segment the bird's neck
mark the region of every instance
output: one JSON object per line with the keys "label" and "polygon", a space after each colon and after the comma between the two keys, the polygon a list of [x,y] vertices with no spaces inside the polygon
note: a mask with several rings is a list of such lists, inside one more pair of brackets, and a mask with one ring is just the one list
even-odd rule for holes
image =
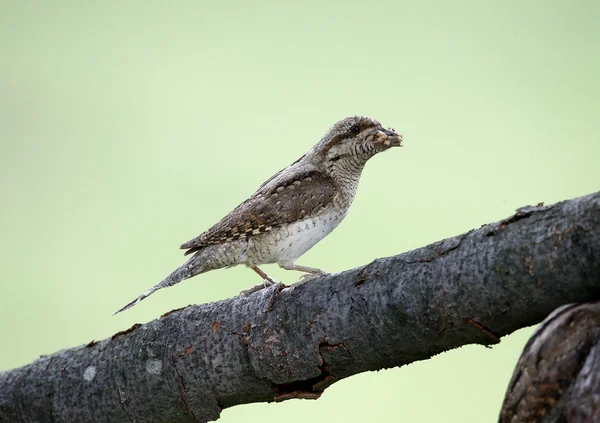
{"label": "bird's neck", "polygon": [[350,156],[352,157],[347,157],[331,162],[328,168],[328,172],[345,194],[353,198],[357,188],[363,170],[368,158],[364,158],[360,156]]}

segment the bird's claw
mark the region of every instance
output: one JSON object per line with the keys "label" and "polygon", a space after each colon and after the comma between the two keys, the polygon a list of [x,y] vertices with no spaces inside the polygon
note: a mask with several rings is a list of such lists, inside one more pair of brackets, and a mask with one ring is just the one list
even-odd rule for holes
{"label": "bird's claw", "polygon": [[304,283],[316,278],[326,275],[327,275],[327,272],[323,272],[319,273],[307,273],[303,275],[299,278],[298,282]]}
{"label": "bird's claw", "polygon": [[260,284],[245,290],[240,291],[240,296],[248,296],[253,293],[261,290],[267,288],[263,285],[265,284]]}
{"label": "bird's claw", "polygon": [[257,285],[251,288],[244,290],[241,291],[239,295],[242,296],[247,296],[253,293],[274,285],[278,284],[279,283],[270,278],[265,278],[262,284]]}
{"label": "bird's claw", "polygon": [[319,276],[320,275],[314,274],[305,274],[301,276],[298,281],[301,282],[306,282],[315,278]]}
{"label": "bird's claw", "polygon": [[269,277],[268,277],[264,279],[263,280],[263,284],[264,288],[275,285],[279,282],[275,281]]}

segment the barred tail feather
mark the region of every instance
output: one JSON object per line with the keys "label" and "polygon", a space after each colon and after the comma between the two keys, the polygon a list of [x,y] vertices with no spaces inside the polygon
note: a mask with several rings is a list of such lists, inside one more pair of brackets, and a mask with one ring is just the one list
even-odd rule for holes
{"label": "barred tail feather", "polygon": [[192,277],[204,272],[205,270],[204,266],[198,263],[199,259],[198,255],[195,255],[175,270],[163,280],[114,313],[113,316],[132,307],[158,290],[167,287],[174,285],[184,280]]}

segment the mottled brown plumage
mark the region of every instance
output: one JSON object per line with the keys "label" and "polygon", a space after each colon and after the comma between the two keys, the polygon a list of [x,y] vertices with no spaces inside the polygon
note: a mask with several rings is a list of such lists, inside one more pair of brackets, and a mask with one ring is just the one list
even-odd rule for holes
{"label": "mottled brown plumage", "polygon": [[242,238],[248,238],[261,233],[268,232],[282,225],[298,221],[306,217],[318,214],[323,207],[331,202],[338,189],[331,177],[315,170],[304,173],[289,175],[275,186],[264,185],[247,200],[242,203],[215,225],[195,238],[181,245],[181,249],[187,249],[186,255],[197,251],[203,247],[213,244],[218,244]]}
{"label": "mottled brown plumage", "polygon": [[284,269],[301,271],[310,274],[322,274],[322,270],[299,265],[294,261],[333,230],[345,216],[354,198],[362,170],[367,161],[376,154],[395,146],[401,146],[402,136],[391,129],[385,129],[375,120],[367,117],[355,116],[337,122],[311,150],[291,165],[277,173],[263,183],[255,193],[216,224],[198,236],[180,246],[193,256],[163,280],[117,312],[127,309],[161,288],[173,285],[183,280],[211,270],[243,264],[250,268],[260,275],[266,285],[275,282],[257,266],[268,263],[277,263]]}

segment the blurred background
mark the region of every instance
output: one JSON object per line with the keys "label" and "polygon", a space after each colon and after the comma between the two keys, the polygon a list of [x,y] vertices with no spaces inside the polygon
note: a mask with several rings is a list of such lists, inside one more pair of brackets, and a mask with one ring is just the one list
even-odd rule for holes
{"label": "blurred background", "polygon": [[[596,1],[492,1],[287,2],[87,2],[75,1],[33,2],[0,0],[0,261],[3,281],[0,285],[0,371],[21,366],[42,355],[104,338],[137,322],[147,322],[174,308],[228,298],[257,283],[254,273],[242,267],[212,272],[159,292],[125,313],[112,317],[112,313],[160,280],[184,260],[178,245],[205,230],[251,194],[264,180],[305,153],[336,120],[355,114],[371,116],[405,134],[405,147],[378,156],[368,163],[352,210],[337,230],[298,261],[334,272],[366,264],[375,258],[404,252],[509,216],[518,207],[543,202],[549,204],[600,190],[600,25],[600,4]],[[491,349],[472,345],[403,367],[358,375],[335,384],[317,401],[297,400],[276,404],[251,404],[223,410],[221,422],[251,422],[398,421],[495,422],[514,365],[532,328],[513,334]],[[265,270],[288,284],[300,275],[267,265]]]}

